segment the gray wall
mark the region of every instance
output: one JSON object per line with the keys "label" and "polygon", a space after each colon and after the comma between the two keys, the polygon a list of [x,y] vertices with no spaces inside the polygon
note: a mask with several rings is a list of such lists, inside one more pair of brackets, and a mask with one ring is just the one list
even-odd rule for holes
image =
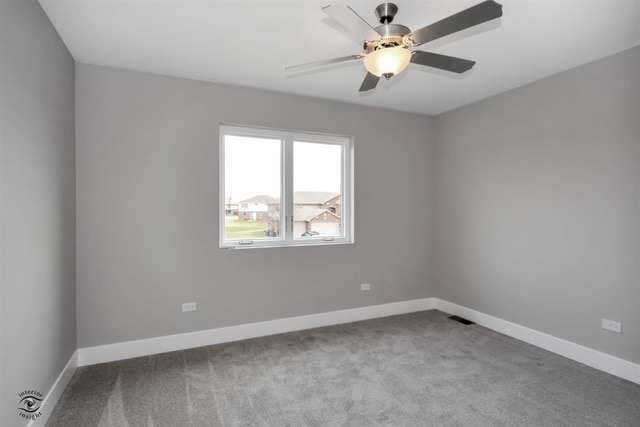
{"label": "gray wall", "polygon": [[36,0],[12,1],[1,0],[0,7],[0,153],[1,179],[0,183],[1,255],[0,269],[1,373],[0,426],[25,425],[17,415],[18,393],[28,389],[36,389],[43,393],[48,391],[76,348],[75,285],[74,64],[73,60]]}
{"label": "gray wall", "polygon": [[[640,118],[640,48],[636,48],[442,115],[434,119],[436,142],[435,236],[433,257],[435,296],[636,362],[640,362]],[[623,322],[623,335],[601,329],[601,317]]]}
{"label": "gray wall", "polygon": [[[77,243],[78,347],[83,347],[357,307],[431,296],[429,259],[431,144],[429,119],[421,116],[280,94],[81,64],[76,65],[77,147]],[[219,122],[351,135],[355,138],[355,244],[342,246],[237,250],[218,250],[218,128]],[[198,312],[180,313],[180,303],[194,301],[198,304]],[[372,291],[360,292],[359,284],[372,282]]]}

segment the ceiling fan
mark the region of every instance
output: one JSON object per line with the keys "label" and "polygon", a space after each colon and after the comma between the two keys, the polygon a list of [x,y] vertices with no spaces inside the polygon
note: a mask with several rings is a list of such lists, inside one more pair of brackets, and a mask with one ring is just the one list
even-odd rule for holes
{"label": "ceiling fan", "polygon": [[409,63],[413,63],[461,74],[474,66],[474,61],[423,51],[413,51],[409,49],[497,18],[502,17],[502,5],[492,0],[487,0],[476,5],[413,32],[406,26],[391,23],[399,8],[394,3],[382,3],[376,7],[375,14],[381,25],[374,28],[348,6],[340,5],[329,5],[322,8],[323,12],[362,40],[364,52],[342,57],[324,60],[288,67],[284,70],[291,72],[300,72],[326,65],[353,60],[363,60],[367,73],[359,91],[364,92],[375,88],[381,76],[388,79],[404,70]]}

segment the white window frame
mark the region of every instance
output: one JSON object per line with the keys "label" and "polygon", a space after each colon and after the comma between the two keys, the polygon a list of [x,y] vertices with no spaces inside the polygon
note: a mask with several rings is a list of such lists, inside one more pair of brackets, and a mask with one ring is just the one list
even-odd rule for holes
{"label": "white window frame", "polygon": [[[353,205],[353,138],[347,136],[245,126],[220,124],[219,143],[219,203],[218,207],[219,217],[219,248],[224,249],[235,249],[302,246],[316,246],[342,244],[350,244],[354,242]],[[278,238],[225,240],[225,135],[241,136],[281,140],[281,212],[285,213],[281,218],[281,229],[285,232]],[[293,215],[294,210],[293,195],[293,141],[339,145],[342,149],[341,187],[341,205],[342,235],[331,237],[316,236],[304,237],[295,237],[293,233],[294,226]]]}

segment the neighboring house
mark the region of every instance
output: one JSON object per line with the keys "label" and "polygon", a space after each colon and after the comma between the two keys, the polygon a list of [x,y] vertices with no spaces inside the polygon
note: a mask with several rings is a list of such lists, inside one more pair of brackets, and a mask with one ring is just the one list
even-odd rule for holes
{"label": "neighboring house", "polygon": [[229,216],[233,216],[238,215],[238,203],[235,201],[230,197],[226,200],[225,205],[225,215]]}
{"label": "neighboring house", "polygon": [[[315,232],[319,235],[334,236],[341,234],[341,206],[340,193],[334,192],[319,192],[306,191],[294,193],[294,236],[299,237],[308,232]],[[238,202],[238,219],[243,220],[259,220],[268,221],[267,227],[265,231],[267,236],[275,237],[280,235],[281,225],[279,210],[279,199],[264,195],[260,195]]]}
{"label": "neighboring house", "polygon": [[303,235],[306,232],[315,232],[319,235],[330,236],[335,236],[340,234],[341,230],[341,221],[340,217],[326,209],[313,207],[314,206],[295,205],[294,212],[294,236],[298,237]]}
{"label": "neighboring house", "polygon": [[274,211],[273,207],[269,206],[278,205],[280,200],[264,195],[259,195],[238,202],[238,218],[241,220],[261,220],[266,221],[269,217],[269,210]]}
{"label": "neighboring house", "polygon": [[341,208],[340,193],[336,192],[325,192],[303,191],[294,192],[294,204],[297,206],[313,206],[318,208],[325,209],[335,214],[339,217],[341,216]]}
{"label": "neighboring house", "polygon": [[336,192],[323,192],[301,191],[294,193],[294,236],[300,236],[306,232],[315,232],[320,235],[331,236],[335,236],[341,234],[341,208],[340,193]]}

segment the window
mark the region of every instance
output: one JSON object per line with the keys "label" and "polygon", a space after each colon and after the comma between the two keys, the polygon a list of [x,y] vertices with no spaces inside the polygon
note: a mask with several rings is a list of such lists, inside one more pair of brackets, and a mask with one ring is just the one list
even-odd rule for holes
{"label": "window", "polygon": [[220,248],[231,248],[316,245],[347,243],[353,242],[352,230],[351,175],[352,143],[349,137],[278,130],[220,125]]}

